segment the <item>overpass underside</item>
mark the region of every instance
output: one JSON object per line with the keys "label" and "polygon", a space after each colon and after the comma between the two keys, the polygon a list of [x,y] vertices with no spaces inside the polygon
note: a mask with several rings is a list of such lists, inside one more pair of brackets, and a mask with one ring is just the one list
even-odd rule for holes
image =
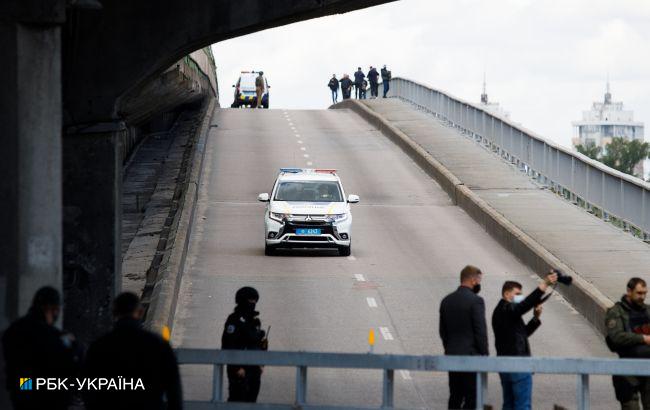
{"label": "overpass underside", "polygon": [[120,245],[122,165],[131,147],[137,145],[140,136],[167,126],[184,104],[208,101],[219,96],[213,72],[204,70],[197,78],[183,63],[184,56],[218,41],[284,24],[384,3],[389,0],[318,0],[170,1],[119,1],[11,0],[0,3],[0,85],[0,134],[3,158],[0,162],[0,224],[6,232],[0,254],[1,312],[0,327],[25,312],[36,289],[46,283],[65,290],[65,303],[73,309],[65,316],[64,325],[81,335],[86,342],[111,325],[109,303],[120,288]]}

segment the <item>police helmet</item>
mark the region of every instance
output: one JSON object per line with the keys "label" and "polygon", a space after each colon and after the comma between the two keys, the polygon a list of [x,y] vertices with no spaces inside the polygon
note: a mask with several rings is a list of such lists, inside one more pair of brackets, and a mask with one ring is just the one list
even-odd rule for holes
{"label": "police helmet", "polygon": [[239,289],[236,293],[235,300],[237,305],[244,303],[249,301],[247,300],[252,300],[259,301],[259,294],[255,288],[246,286]]}

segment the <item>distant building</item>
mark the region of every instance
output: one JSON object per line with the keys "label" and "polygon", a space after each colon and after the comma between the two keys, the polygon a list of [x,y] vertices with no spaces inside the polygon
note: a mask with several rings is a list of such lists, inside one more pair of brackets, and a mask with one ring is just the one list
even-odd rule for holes
{"label": "distant building", "polygon": [[486,90],[486,79],[484,73],[483,86],[483,91],[481,95],[480,104],[481,108],[488,112],[492,114],[506,119],[510,119],[510,113],[506,111],[501,107],[500,107],[499,103],[493,102],[489,102],[488,97]]}
{"label": "distant building", "polygon": [[[624,110],[623,102],[613,102],[608,80],[603,102],[594,102],[591,110],[583,112],[583,117],[582,121],[576,121],[572,123],[574,131],[574,137],[572,140],[574,147],[580,144],[583,145],[594,144],[602,148],[602,153],[606,152],[606,147],[611,141],[613,137],[621,137],[631,141],[635,139],[644,141],[644,123],[634,121],[632,110]],[[635,168],[635,173],[640,176],[645,176],[644,169],[644,164],[642,160]]]}

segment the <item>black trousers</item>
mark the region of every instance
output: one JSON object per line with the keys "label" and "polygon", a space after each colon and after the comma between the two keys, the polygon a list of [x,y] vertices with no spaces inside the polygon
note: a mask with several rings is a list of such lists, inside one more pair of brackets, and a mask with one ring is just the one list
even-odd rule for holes
{"label": "black trousers", "polygon": [[449,383],[450,395],[448,403],[448,409],[470,409],[474,410],[476,407],[476,373],[450,372],[449,375]]}
{"label": "black trousers", "polygon": [[229,393],[228,402],[256,402],[260,390],[261,378],[261,370],[259,366],[244,366],[245,372],[245,377],[238,377],[236,373],[239,367],[228,366],[227,371],[229,383]]}
{"label": "black trousers", "polygon": [[376,82],[372,82],[371,80],[370,84],[371,92],[371,96],[376,97],[378,97],[378,83]]}

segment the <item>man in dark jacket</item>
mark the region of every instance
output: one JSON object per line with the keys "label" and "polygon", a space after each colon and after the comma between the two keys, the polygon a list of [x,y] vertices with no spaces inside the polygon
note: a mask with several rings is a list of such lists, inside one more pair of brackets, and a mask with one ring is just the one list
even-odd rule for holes
{"label": "man in dark jacket", "polygon": [[378,97],[378,82],[379,74],[377,70],[372,66],[370,66],[369,71],[367,75],[368,80],[369,80],[371,92],[371,97],[375,97],[374,98]]}
{"label": "man in dark jacket", "polygon": [[388,92],[390,88],[390,82],[392,79],[392,73],[387,68],[385,64],[381,70],[381,74],[383,85],[383,98],[386,98]]}
{"label": "man in dark jacket", "polygon": [[[2,341],[6,368],[6,378],[7,386],[14,409],[19,410],[39,410],[43,409],[60,410],[67,409],[72,399],[72,392],[63,390],[46,390],[38,388],[36,378],[44,378],[71,379],[77,376],[81,353],[72,335],[61,331],[55,325],[61,309],[61,300],[59,292],[54,288],[47,286],[39,289],[36,293],[28,313],[13,323],[4,333]],[[23,378],[30,378],[23,386]],[[20,391],[24,389],[32,391]]]}
{"label": "man in dark jacket", "polygon": [[[497,305],[492,316],[492,324],[495,336],[495,345],[498,356],[531,356],[528,338],[541,325],[540,316],[542,311],[541,300],[548,287],[557,282],[557,273],[550,272],[534,291],[525,298],[522,293],[522,285],[514,281],[506,281],[502,288],[502,298]],[[532,383],[532,373],[500,373],[500,377],[503,391],[503,410],[531,410]],[[534,308],[533,318],[526,324],[523,320],[522,316]]]}
{"label": "man in dark jacket", "polygon": [[[609,348],[623,358],[650,358],[650,306],[644,303],[647,292],[647,285],[643,279],[634,277],[628,281],[626,294],[606,312],[605,323],[607,331],[606,341]],[[623,410],[650,410],[650,378],[633,376],[614,376],[613,381],[616,397],[620,403]],[[640,398],[643,408],[639,403]]]}
{"label": "man in dark jacket", "polygon": [[88,350],[85,366],[84,375],[88,380],[104,378],[126,384],[120,390],[82,388],[87,410],[137,409],[142,410],[182,410],[182,395],[178,365],[173,351],[168,342],[158,335],[144,329],[141,323],[144,314],[144,310],[138,297],[132,293],[125,292],[115,297],[113,311],[115,322],[113,330],[93,343]]}
{"label": "man in dark jacket", "polygon": [[[254,310],[259,298],[258,292],[253,287],[243,287],[237,291],[235,298],[236,302],[235,310],[226,320],[222,337],[222,349],[247,350],[267,350],[268,346],[265,332],[261,328],[261,323],[258,317],[260,313]],[[229,383],[229,402],[256,402],[260,389],[262,366],[228,365],[227,372]]]}
{"label": "man in dark jacket", "polygon": [[338,102],[338,98],[339,80],[337,79],[335,74],[334,73],[328,84],[328,86],[330,89],[332,93],[332,101],[334,105]]}
{"label": "man in dark jacket", "polygon": [[345,74],[344,73],[343,78],[340,82],[340,85],[343,96],[343,100],[350,99],[351,97],[351,91],[353,82],[351,80],[348,75],[349,74]]}
{"label": "man in dark jacket", "polygon": [[360,99],[362,95],[361,92],[362,87],[364,79],[365,79],[365,75],[361,69],[361,67],[358,67],[358,71],[354,73],[355,96],[358,99]]}
{"label": "man in dark jacket", "polygon": [[[488,344],[487,327],[485,317],[485,305],[483,299],[477,295],[479,293],[482,274],[481,270],[473,266],[466,266],[460,273],[460,285],[457,290],[445,297],[442,301],[440,307],[440,314],[439,331],[446,355],[488,355]],[[449,372],[449,383],[450,395],[448,405],[448,409],[476,409],[476,373]]]}

